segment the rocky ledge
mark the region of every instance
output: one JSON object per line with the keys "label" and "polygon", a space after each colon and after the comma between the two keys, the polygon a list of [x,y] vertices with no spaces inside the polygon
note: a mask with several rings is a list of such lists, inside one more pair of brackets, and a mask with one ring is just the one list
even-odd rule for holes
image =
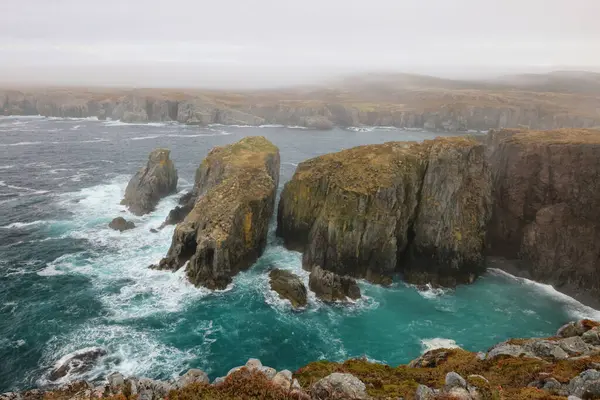
{"label": "rocky ledge", "polygon": [[407,281],[419,284],[430,282],[448,286],[472,281],[484,270],[485,228],[491,213],[491,181],[484,145],[470,138],[454,137],[422,142],[392,142],[379,145],[362,146],[314,158],[299,165],[292,179],[285,185],[279,204],[277,234],[283,238],[288,248],[303,251],[303,268],[310,270],[317,266],[337,274],[363,278],[376,283],[389,283],[394,273],[401,272]]}
{"label": "rocky ledge", "polygon": [[176,191],[178,177],[177,172],[170,157],[170,150],[166,149],[155,149],[150,153],[147,165],[138,171],[129,182],[126,189],[125,196],[121,203],[126,206],[133,214],[140,215],[146,214],[154,210],[160,199]]}
{"label": "rocky ledge", "polygon": [[494,203],[493,213],[488,232],[488,253],[493,256],[519,260],[509,272],[541,282],[547,283],[576,297],[587,294],[592,298],[597,298],[600,293],[600,282],[598,275],[600,252],[600,130],[584,130],[562,129],[554,131],[539,131],[505,130],[490,132],[487,138],[488,155],[492,172],[492,192]]}
{"label": "rocky ledge", "polygon": [[[0,395],[0,400],[80,399],[103,398],[126,400],[190,399],[353,400],[380,399],[445,400],[486,400],[491,399],[530,400],[579,400],[600,398],[600,323],[589,320],[580,320],[564,325],[553,337],[536,339],[512,339],[494,346],[486,352],[473,353],[459,348],[431,350],[405,365],[395,367],[370,362],[365,359],[354,359],[339,363],[324,361],[313,362],[293,372],[286,370],[278,371],[262,364],[258,359],[250,359],[245,365],[233,368],[224,377],[217,377],[211,384],[207,373],[193,368],[179,378],[169,381],[158,381],[145,378],[126,377],[115,372],[96,382],[81,381],[19,393],[7,393]],[[88,349],[89,354],[97,355],[98,349]],[[93,358],[87,357],[87,362],[93,362]]]}
{"label": "rocky ledge", "polygon": [[213,149],[202,163],[197,172],[192,202],[194,207],[182,222],[178,224],[173,235],[171,246],[166,257],[154,268],[175,271],[187,264],[186,271],[188,278],[193,284],[214,289],[223,289],[231,282],[231,278],[239,271],[249,268],[264,251],[270,218],[273,214],[280,165],[279,152],[276,146],[263,137],[247,137],[233,144]]}

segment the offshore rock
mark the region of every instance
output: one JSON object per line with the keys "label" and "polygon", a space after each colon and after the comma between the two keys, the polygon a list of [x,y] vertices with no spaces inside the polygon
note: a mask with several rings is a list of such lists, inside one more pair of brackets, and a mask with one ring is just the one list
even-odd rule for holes
{"label": "offshore rock", "polygon": [[135,228],[135,224],[133,222],[125,220],[123,217],[116,217],[108,224],[109,228],[122,232],[126,230],[134,229]]}
{"label": "offshore rock", "polygon": [[289,300],[293,308],[304,307],[307,303],[307,290],[304,284],[297,275],[285,270],[273,269],[269,274],[271,289],[278,293],[281,298]]}
{"label": "offshore rock", "polygon": [[362,146],[314,158],[299,165],[292,179],[284,186],[279,205],[277,232],[288,248],[303,251],[303,268],[310,270],[315,266],[343,275],[363,278],[376,283],[390,283],[393,273],[402,272],[408,282],[421,284],[430,283],[453,286],[459,283],[470,283],[484,270],[483,259],[485,227],[490,215],[490,177],[483,145],[472,139],[456,137],[423,142],[393,142],[377,145]]}
{"label": "offshore rock", "polygon": [[178,178],[176,170],[172,161],[169,157],[171,150],[163,149],[156,149],[151,152],[146,166],[138,171],[132,178],[128,184],[126,189],[125,196],[121,203],[127,206],[131,212],[137,215],[141,215],[146,214],[154,210],[160,199],[175,192]]}
{"label": "offshore rock", "polygon": [[490,255],[522,259],[520,266],[532,280],[551,284],[557,288],[566,287],[590,291],[592,295],[600,294],[600,282],[597,278],[597,267],[600,256],[600,231],[597,222],[600,218],[600,130],[585,130],[561,129],[554,131],[503,130],[489,133],[488,137],[490,162],[492,170],[494,209],[488,232],[488,246]]}
{"label": "offshore rock", "polygon": [[193,284],[214,289],[223,289],[231,282],[231,278],[241,270],[249,268],[265,250],[269,221],[273,213],[276,190],[278,185],[280,160],[278,148],[263,137],[247,137],[231,145],[214,148],[203,162],[196,176],[195,192],[198,196],[192,210],[183,221],[176,227],[168,254],[155,268],[176,271],[189,261],[186,269],[187,277]]}
{"label": "offshore rock", "polygon": [[329,302],[340,301],[344,301],[348,298],[355,300],[361,297],[360,289],[355,280],[346,276],[341,276],[332,272],[324,270],[320,266],[315,266],[312,270],[309,277],[309,288],[321,299]]}
{"label": "offshore rock", "polygon": [[81,374],[91,370],[99,359],[107,354],[106,350],[98,347],[94,347],[90,348],[85,348],[69,354],[57,361],[53,369],[48,376],[51,381],[56,381],[69,375],[73,376]]}

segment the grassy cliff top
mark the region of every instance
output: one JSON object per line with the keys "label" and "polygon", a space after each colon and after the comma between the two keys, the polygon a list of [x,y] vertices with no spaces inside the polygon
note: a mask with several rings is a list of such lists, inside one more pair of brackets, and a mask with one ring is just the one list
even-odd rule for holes
{"label": "grassy cliff top", "polygon": [[596,129],[580,129],[567,128],[563,129],[544,131],[513,129],[506,129],[499,132],[500,134],[505,133],[511,135],[505,140],[510,143],[533,144],[600,144],[600,130]]}
{"label": "grassy cliff top", "polygon": [[202,162],[212,164],[216,162],[242,167],[253,168],[264,168],[266,157],[278,154],[278,148],[272,143],[264,137],[259,136],[246,137],[235,143],[224,146],[213,148]]}
{"label": "grassy cliff top", "polygon": [[472,146],[478,143],[472,139],[465,137],[440,137],[433,140],[422,142],[389,142],[382,144],[360,146],[313,158],[301,163],[298,167],[292,181],[311,182],[323,179],[327,179],[338,186],[350,191],[361,193],[374,193],[378,188],[390,186],[405,174],[420,173],[424,168],[429,155],[430,148],[434,143],[446,147],[459,147]]}

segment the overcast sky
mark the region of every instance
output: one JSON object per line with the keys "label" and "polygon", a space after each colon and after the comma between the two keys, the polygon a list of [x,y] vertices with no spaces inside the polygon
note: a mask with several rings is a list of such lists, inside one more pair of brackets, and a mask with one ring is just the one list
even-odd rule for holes
{"label": "overcast sky", "polygon": [[86,80],[90,82],[173,85],[196,80],[199,85],[208,80],[274,82],[322,76],[336,72],[383,70],[443,74],[470,73],[477,70],[500,72],[522,69],[584,68],[595,69],[600,65],[600,0],[255,0],[0,0],[0,80]]}

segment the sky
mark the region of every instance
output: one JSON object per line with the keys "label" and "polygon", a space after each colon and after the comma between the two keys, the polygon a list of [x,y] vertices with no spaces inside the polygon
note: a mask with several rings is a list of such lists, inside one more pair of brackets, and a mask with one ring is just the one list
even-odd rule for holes
{"label": "sky", "polygon": [[0,0],[0,82],[58,82],[144,85],[149,86],[264,85],[315,80],[334,75],[368,71],[410,72],[464,78],[469,76],[564,69],[597,69],[600,65],[600,0],[212,0]]}

